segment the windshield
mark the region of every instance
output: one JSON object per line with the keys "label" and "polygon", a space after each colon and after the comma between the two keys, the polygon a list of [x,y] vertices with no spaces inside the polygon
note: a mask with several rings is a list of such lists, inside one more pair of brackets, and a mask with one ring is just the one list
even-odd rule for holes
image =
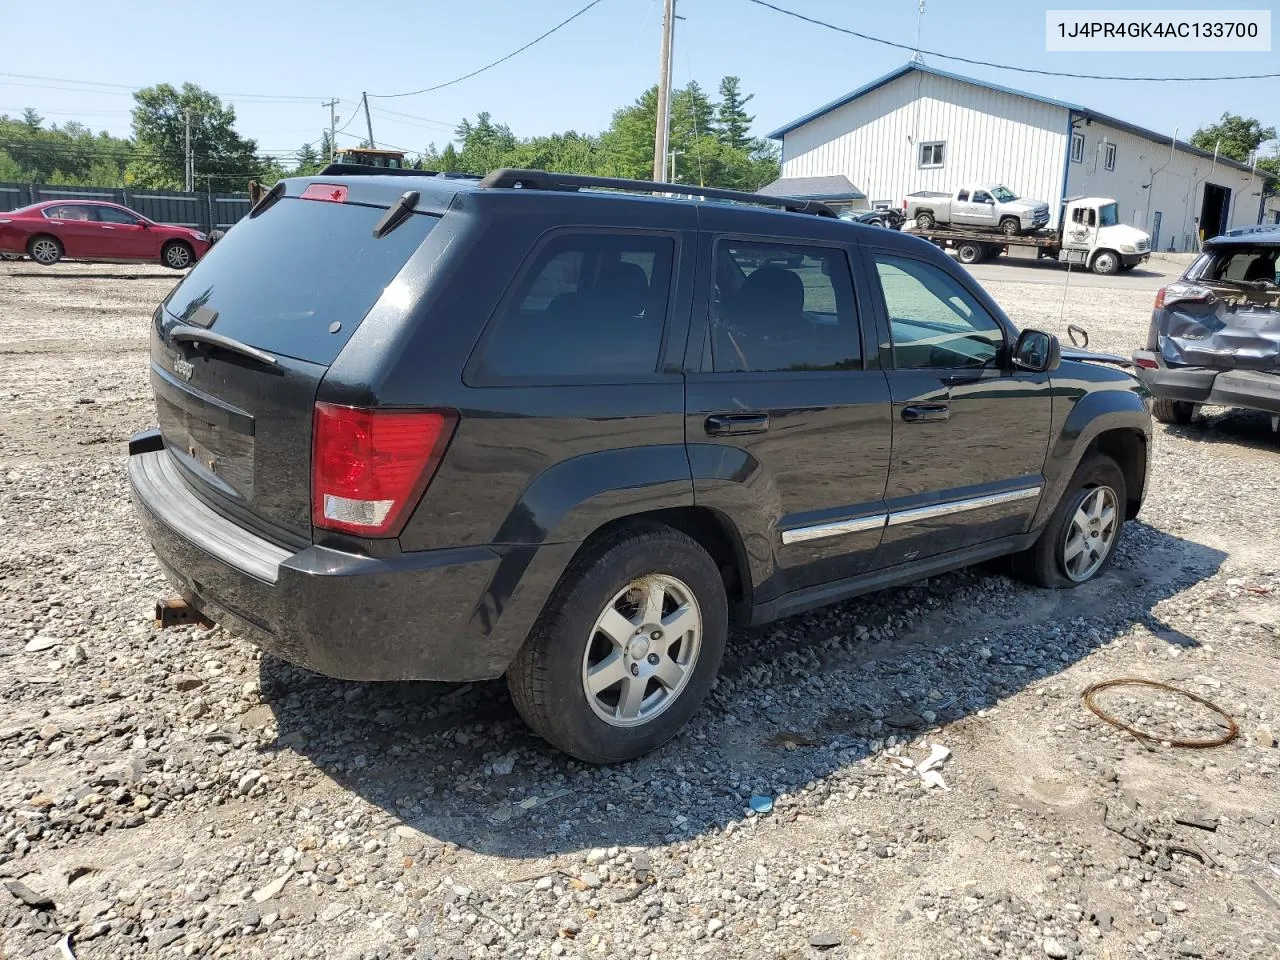
{"label": "windshield", "polygon": [[1004,186],[997,186],[992,188],[990,191],[997,200],[1003,203],[1007,203],[1018,199],[1017,195]]}
{"label": "windshield", "polygon": [[1102,205],[1099,209],[1100,226],[1105,227],[1119,225],[1118,205],[1114,203]]}

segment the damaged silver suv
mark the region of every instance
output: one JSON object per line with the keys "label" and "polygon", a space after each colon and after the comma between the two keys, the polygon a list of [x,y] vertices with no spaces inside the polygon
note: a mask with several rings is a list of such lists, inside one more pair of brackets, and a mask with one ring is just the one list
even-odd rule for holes
{"label": "damaged silver suv", "polygon": [[1273,430],[1280,430],[1280,224],[1259,227],[1241,228],[1207,242],[1201,254],[1177,282],[1165,286],[1157,294],[1145,350],[1134,351],[1135,372],[1153,394],[1152,415],[1163,423],[1188,424],[1201,404],[1260,410],[1270,414]]}

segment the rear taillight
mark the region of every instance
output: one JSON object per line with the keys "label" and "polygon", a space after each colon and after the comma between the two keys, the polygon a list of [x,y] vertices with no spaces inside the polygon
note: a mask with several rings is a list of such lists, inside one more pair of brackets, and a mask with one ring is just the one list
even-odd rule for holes
{"label": "rear taillight", "polygon": [[1209,302],[1215,297],[1211,289],[1194,284],[1178,282],[1161,288],[1157,293],[1154,306],[1156,310],[1178,302]]}
{"label": "rear taillight", "polygon": [[301,195],[302,199],[314,200],[339,203],[344,203],[348,195],[348,187],[337,184],[329,184],[313,183],[305,188]]}
{"label": "rear taillight", "polygon": [[320,403],[315,404],[312,445],[312,523],[317,527],[369,537],[396,537],[433,476],[456,427],[457,414],[451,411],[413,411],[368,409]]}
{"label": "rear taillight", "polygon": [[1148,369],[1158,369],[1158,365],[1157,361],[1151,358],[1141,357],[1135,357],[1134,362],[1138,367]]}

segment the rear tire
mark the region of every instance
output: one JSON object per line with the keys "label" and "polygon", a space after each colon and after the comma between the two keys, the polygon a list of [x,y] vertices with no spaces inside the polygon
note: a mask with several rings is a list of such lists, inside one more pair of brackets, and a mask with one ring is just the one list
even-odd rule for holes
{"label": "rear tire", "polygon": [[1117,462],[1103,454],[1094,452],[1086,455],[1074,474],[1053,514],[1035,544],[1012,558],[1012,567],[1015,575],[1029,583],[1046,588],[1073,588],[1098,577],[1110,567],[1122,533],[1126,500],[1125,478]]}
{"label": "rear tire", "polygon": [[52,266],[62,259],[64,252],[64,247],[57,238],[49,235],[37,235],[30,240],[27,247],[28,256],[35,262],[43,266]]}
{"label": "rear tire", "polygon": [[1189,425],[1194,417],[1195,405],[1190,402],[1157,397],[1152,400],[1151,410],[1153,416],[1158,422],[1174,425]]}
{"label": "rear tire", "polygon": [[915,223],[918,229],[925,230],[932,230],[936,225],[935,217],[930,213],[926,211],[922,211],[916,214]]}
{"label": "rear tire", "polygon": [[1003,235],[1010,238],[1018,236],[1021,231],[1020,221],[1012,217],[1006,217],[1000,221],[1000,230]]}
{"label": "rear tire", "polygon": [[553,592],[538,621],[508,669],[507,682],[514,706],[531,729],[553,746],[587,763],[608,764],[633,759],[656,749],[675,735],[701,705],[717,676],[727,637],[728,619],[725,586],[714,561],[693,539],[669,527],[639,522],[616,529],[573,560]]}
{"label": "rear tire", "polygon": [[162,262],[171,269],[180,270],[190,267],[195,259],[194,249],[188,244],[183,241],[171,241],[163,247],[161,254]]}
{"label": "rear tire", "polygon": [[960,244],[957,248],[957,259],[964,264],[976,264],[982,260],[984,251],[977,243],[966,242]]}

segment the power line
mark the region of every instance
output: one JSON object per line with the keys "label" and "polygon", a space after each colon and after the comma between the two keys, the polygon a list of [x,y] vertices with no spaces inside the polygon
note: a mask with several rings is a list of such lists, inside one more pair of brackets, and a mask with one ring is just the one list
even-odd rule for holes
{"label": "power line", "polygon": [[837,32],[897,49],[963,63],[1022,73],[1064,78],[1132,82],[1204,82],[1269,79],[1280,78],[1280,73],[1255,74],[1201,77],[1187,76],[1172,77],[1124,76],[1081,74],[1020,67],[969,58],[928,50],[918,49],[910,45],[891,41],[832,24],[776,5],[765,0],[748,0],[750,2],[790,17]]}
{"label": "power line", "polygon": [[443,130],[451,131],[456,128],[456,123],[451,123],[385,109],[381,107],[376,108],[380,116],[396,122],[406,123],[413,126],[418,126],[426,128],[439,128]]}
{"label": "power line", "polygon": [[439,84],[418,90],[401,93],[381,95],[377,94],[368,94],[369,98],[384,99],[412,96],[436,91],[474,77],[511,59],[555,33],[599,4],[604,0],[592,0],[588,4],[531,41],[508,54],[467,74]]}
{"label": "power line", "polygon": [[[120,91],[128,95],[149,85],[140,86],[110,82],[51,77],[0,72],[0,77],[31,81],[62,84],[75,84],[88,87],[103,88],[104,92],[108,90]],[[250,99],[268,101],[293,102],[309,102],[319,97],[307,96],[251,93],[225,93],[218,96],[225,98]],[[38,86],[38,84],[7,84],[15,86]],[[78,90],[75,92],[94,92]]]}

